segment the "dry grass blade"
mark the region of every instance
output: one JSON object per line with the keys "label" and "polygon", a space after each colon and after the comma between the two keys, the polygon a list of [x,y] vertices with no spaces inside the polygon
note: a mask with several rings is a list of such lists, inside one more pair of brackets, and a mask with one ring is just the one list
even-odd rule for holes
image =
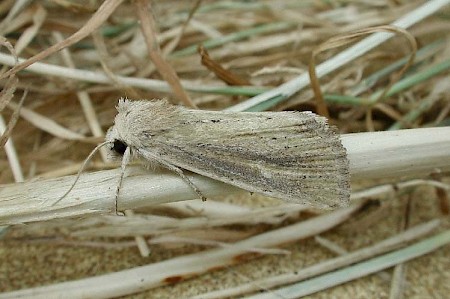
{"label": "dry grass blade", "polygon": [[322,115],[329,118],[329,114],[320,86],[317,76],[315,59],[318,54],[325,51],[346,45],[352,42],[356,39],[366,35],[378,32],[388,32],[401,34],[406,37],[411,47],[411,54],[409,57],[408,61],[395,76],[395,78],[388,86],[379,98],[384,98],[384,97],[394,83],[399,80],[404,73],[412,64],[416,55],[417,49],[417,43],[414,37],[408,32],[402,28],[390,25],[385,26],[379,26],[360,30],[332,38],[320,45],[312,51],[309,67],[309,71],[311,86],[314,92],[316,105],[318,114]]}
{"label": "dry grass blade", "polygon": [[[111,79],[102,72],[98,72],[79,69],[73,69],[56,65],[39,62],[37,62],[28,67],[27,71],[33,72],[37,74],[54,76],[77,80],[85,82],[104,84],[111,84]],[[122,84],[140,88],[144,90],[148,90],[156,92],[165,92],[167,93],[171,91],[170,87],[168,83],[160,80],[144,78],[120,76],[116,76]],[[216,85],[212,86],[207,86],[186,82],[183,86],[187,90],[205,93],[212,93],[233,94],[233,91],[228,91],[223,89],[223,86]],[[14,58],[13,56],[0,53],[0,62],[6,65],[15,65]],[[262,92],[259,90],[254,91],[247,91],[252,94],[256,94]],[[240,94],[246,90],[238,90],[234,93]],[[19,61],[24,62],[24,59],[19,58]]]}
{"label": "dry grass blade", "polygon": [[[95,137],[104,137],[104,133],[102,129],[99,121],[95,111],[94,105],[93,105],[88,93],[84,91],[78,91],[77,94],[79,100],[91,131]],[[75,68],[75,64],[71,56],[71,54],[68,48],[66,48],[61,51],[62,58],[67,66],[71,68]],[[63,36],[57,32],[53,32],[53,36],[57,42],[63,42]],[[103,161],[106,162],[107,160],[107,153],[105,149],[101,147],[100,152]]]}
{"label": "dry grass blade", "polygon": [[149,55],[158,70],[162,76],[171,86],[177,98],[185,104],[186,106],[196,108],[196,105],[192,101],[184,90],[174,69],[164,59],[157,41],[156,34],[156,26],[149,10],[150,5],[148,0],[136,0],[135,2],[137,14],[140,20],[141,27],[147,46]]}
{"label": "dry grass blade", "polygon": [[133,98],[141,98],[140,94],[133,88],[123,83],[109,66],[107,61],[108,55],[107,47],[105,44],[104,39],[100,32],[96,31],[96,32],[92,33],[93,41],[98,53],[100,62],[104,72],[109,78],[118,88],[123,90],[123,92],[127,94]]}
{"label": "dry grass blade", "polygon": [[[307,294],[312,298],[381,297],[447,298],[447,263],[450,251],[439,247],[447,237],[437,237],[412,246],[432,230],[440,232],[450,229],[450,222],[441,217],[449,213],[450,135],[449,72],[450,68],[448,0],[410,1],[276,1],[178,1],[174,0],[92,1],[54,0],[48,1],[0,0],[0,74],[0,134],[4,132],[0,154],[0,226],[0,258],[0,297],[88,297],[199,298],[242,297],[251,292],[258,296],[298,297]],[[249,193],[211,179],[184,171],[208,200],[203,203],[185,181],[170,171],[133,165],[126,168],[122,188],[116,202],[116,188],[121,172],[117,163],[106,162],[108,146],[100,156],[89,154],[95,143],[104,142],[104,133],[113,124],[118,98],[134,100],[186,97],[186,91],[200,110],[256,111],[269,110],[329,111],[329,122],[337,127],[349,160],[352,190],[350,200],[357,212],[339,210],[326,214],[307,207]],[[312,52],[317,63],[316,77],[320,79],[325,103],[316,104],[307,71]],[[84,167],[86,156],[93,158],[76,182],[74,174]],[[115,201],[127,216],[119,218],[115,213]],[[29,93],[21,110],[19,103],[25,90]],[[410,211],[405,215],[405,198],[412,202]],[[430,253],[407,263],[407,274],[403,263],[426,252]],[[73,189],[60,202],[55,202],[74,185]],[[275,152],[269,156],[287,163]],[[399,230],[400,219],[409,223]],[[413,64],[416,39],[419,47]],[[258,153],[259,144],[250,144]],[[206,49],[199,55],[199,44]],[[213,140],[221,143],[222,135]]]}
{"label": "dry grass blade", "polygon": [[211,71],[219,78],[229,85],[252,85],[249,81],[227,70],[221,65],[210,57],[208,52],[203,46],[199,46],[198,51],[201,57],[201,63]]}
{"label": "dry grass blade", "polygon": [[270,277],[269,278],[255,281],[229,289],[220,290],[195,296],[189,299],[212,299],[225,298],[268,289],[287,284],[300,281],[347,266],[396,249],[405,245],[409,242],[422,237],[428,234],[439,226],[439,220],[434,220],[424,224],[419,225],[376,244],[355,251],[336,258],[333,258],[308,267],[304,268],[282,275]]}
{"label": "dry grass blade", "polygon": [[26,29],[17,41],[16,45],[15,43],[15,48],[17,53],[21,53],[29,44],[35,37],[39,30],[43,24],[47,16],[47,12],[46,11],[42,6],[38,5],[37,6],[33,15],[33,26],[30,27]]}
{"label": "dry grass blade", "polygon": [[[8,140],[11,134],[13,128],[17,120],[17,114],[19,111],[25,97],[23,97],[18,108],[14,110],[8,125],[5,125],[4,119],[2,115],[0,115],[0,131],[1,135],[0,142],[0,147],[5,149],[8,160],[15,182],[20,182],[24,181],[24,176],[15,147],[12,142],[12,140]],[[0,94],[0,112],[2,112],[6,106],[10,104],[18,85],[19,81],[15,74],[7,75],[8,78]],[[18,58],[15,50],[9,41],[2,37],[0,37],[0,45],[6,47],[13,57],[15,65],[18,61]]]}
{"label": "dry grass blade", "polygon": [[79,237],[128,237],[136,235],[159,235],[163,234],[168,235],[181,231],[200,229],[210,229],[215,227],[237,225],[275,224],[279,224],[288,219],[293,218],[301,212],[307,209],[307,207],[300,205],[287,204],[276,207],[257,209],[240,213],[234,216],[229,215],[210,218],[203,214],[196,217],[192,217],[179,219],[175,218],[149,217],[142,216],[134,217],[128,217],[125,219],[104,219],[105,225],[94,227],[74,229],[70,236]]}
{"label": "dry grass blade", "polygon": [[397,251],[373,258],[367,261],[345,268],[290,286],[280,289],[275,292],[268,293],[246,297],[246,299],[276,299],[280,297],[293,299],[298,298],[315,293],[321,290],[347,282],[379,271],[410,260],[429,253],[450,243],[450,231],[446,231]]}
{"label": "dry grass blade", "polygon": [[[15,182],[22,182],[24,181],[24,177],[23,173],[17,153],[17,152],[14,145],[13,144],[11,139],[6,142],[4,147],[8,160],[10,169],[12,171]],[[6,126],[3,118],[0,114],[0,133],[2,133],[2,135],[6,128]]]}
{"label": "dry grass blade", "polygon": [[416,187],[421,185],[425,185],[434,187],[439,190],[445,193],[450,191],[450,185],[438,181],[432,180],[428,180],[416,179],[418,180],[413,180],[391,184],[378,185],[364,190],[359,190],[352,193],[351,198],[355,200],[365,198],[369,198],[378,196],[382,195],[386,193],[394,193],[400,190],[407,188]]}
{"label": "dry grass blade", "polygon": [[[34,298],[44,298],[63,295],[72,298],[84,298],[87,294],[100,298],[107,298],[111,296],[120,296],[150,289],[155,287],[201,274],[210,269],[221,267],[235,263],[238,256],[240,260],[245,258],[244,254],[248,253],[249,248],[270,247],[308,237],[327,230],[348,219],[362,205],[357,205],[319,216],[309,220],[258,235],[236,243],[229,247],[200,252],[201,253],[182,256],[172,259],[132,269],[86,279],[58,284],[46,287],[42,287],[8,293],[0,294],[0,298],[13,298],[17,296],[28,296],[33,293]],[[249,254],[247,259],[256,256],[253,254]]]}
{"label": "dry grass blade", "polygon": [[[134,234],[134,237],[137,245],[142,257],[146,257],[150,255],[151,251],[148,246],[146,242],[145,238],[137,234]],[[135,213],[131,210],[127,210],[124,212],[126,216],[133,216],[134,214]]]}
{"label": "dry grass blade", "polygon": [[17,0],[19,1],[14,1],[14,6],[9,10],[7,15],[2,21],[0,24],[0,34],[3,35],[4,33],[5,27],[6,29],[9,25],[16,17],[26,6],[30,4],[31,0]]}
{"label": "dry grass blade", "polygon": [[3,133],[0,137],[0,147],[3,147],[11,135],[13,129],[16,124],[19,117],[20,110],[29,91],[25,90],[19,103],[15,109]]}
{"label": "dry grass blade", "polygon": [[[278,87],[254,97],[246,101],[227,108],[228,111],[234,111],[261,110],[260,106],[266,109],[275,105],[279,102],[291,96],[306,86],[310,83],[308,74],[304,74]],[[319,78],[336,70],[340,67],[373,49],[375,47],[391,38],[393,34],[382,32],[375,33],[319,65],[316,69],[317,77]],[[432,14],[450,2],[447,0],[434,0],[426,3],[405,15],[390,25],[402,28],[407,28],[413,24]]]}
{"label": "dry grass blade", "polygon": [[[18,83],[18,78],[13,74],[6,76],[2,78],[8,77],[8,78],[2,89],[0,93],[0,112],[4,110],[4,109],[8,104],[11,100],[17,87]],[[18,64],[18,58],[16,52],[14,48],[8,40],[3,37],[0,37],[0,45],[6,47],[11,54],[12,55],[14,64]]]}
{"label": "dry grass blade", "polygon": [[[81,175],[80,179],[71,192],[55,206],[52,204],[62,197],[72,185],[74,181],[74,176],[46,180],[44,184],[42,180],[27,183],[12,189],[3,187],[0,194],[0,222],[5,224],[54,219],[58,217],[66,217],[83,215],[104,214],[113,212],[116,193],[117,181],[120,175],[120,170],[114,169]],[[197,197],[190,187],[185,184],[179,177],[170,173],[149,173],[142,169],[129,167],[132,177],[128,177],[123,187],[119,203],[121,210],[134,209],[139,207],[163,203],[179,201]],[[193,175],[191,179],[207,196],[212,198],[223,192],[236,193],[239,189],[224,184],[201,176]],[[141,188],[155,183],[150,199],[149,197],[148,188]],[[21,194],[16,194],[19,189]],[[171,190],[176,192],[166,193]]]}
{"label": "dry grass blade", "polygon": [[1,79],[5,78],[22,70],[26,68],[32,64],[45,58],[52,54],[81,40],[90,34],[94,31],[105,22],[105,21],[124,0],[105,0],[96,12],[88,22],[81,28],[75,33],[66,39],[62,42],[56,44],[45,50],[22,62],[6,72],[0,76],[0,80]]}
{"label": "dry grass blade", "polygon": [[13,97],[16,90],[16,88],[18,84],[18,79],[14,76],[8,79],[4,86],[4,87],[0,93],[0,111],[3,111],[4,109],[9,103]]}
{"label": "dry grass blade", "polygon": [[[60,125],[56,122],[51,119],[33,111],[33,110],[23,107],[20,110],[21,117],[25,119],[32,124],[38,128],[55,136],[64,139],[73,140],[77,140],[90,142],[87,137],[72,131]],[[13,103],[9,103],[8,106],[12,109],[18,109],[18,105]]]}
{"label": "dry grass blade", "polygon": [[180,41],[186,30],[187,26],[191,21],[194,15],[198,10],[203,0],[196,0],[192,8],[189,13],[188,17],[181,28],[179,33],[163,50],[164,55],[166,56],[174,50],[178,45]]}
{"label": "dry grass blade", "polygon": [[[398,299],[403,298],[404,289],[405,287],[406,271],[407,267],[406,264],[399,264],[394,267],[394,271],[392,276],[390,292],[389,299]],[[404,204],[404,211],[403,216],[400,220],[400,231],[406,230],[410,226],[411,212],[411,194],[408,194],[406,201]]]}
{"label": "dry grass blade", "polygon": [[[448,151],[450,144],[449,128],[429,128],[425,129],[404,130],[396,132],[379,132],[342,135],[342,140],[350,161],[350,173],[353,180],[372,178],[382,178],[428,173],[437,170],[446,171],[450,170],[450,155]],[[74,182],[73,176],[56,179],[34,181],[19,185],[4,186],[0,194],[0,224],[7,224],[42,220],[86,214],[98,214],[110,212],[116,197],[115,190],[120,171],[118,169],[84,174],[68,196],[57,205],[51,205],[65,193]],[[177,176],[171,173],[149,173],[132,167],[123,187],[119,203],[121,209],[134,209],[139,207],[196,198],[199,196]],[[196,186],[208,197],[225,192],[234,192],[239,189],[208,178],[194,175],[193,180]],[[149,191],[150,186],[153,193],[149,199]]]}

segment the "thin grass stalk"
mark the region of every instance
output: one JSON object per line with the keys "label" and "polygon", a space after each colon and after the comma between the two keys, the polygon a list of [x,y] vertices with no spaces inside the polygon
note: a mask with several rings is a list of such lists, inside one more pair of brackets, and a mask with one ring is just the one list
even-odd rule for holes
{"label": "thin grass stalk", "polygon": [[428,234],[439,226],[440,220],[433,220],[426,223],[418,225],[401,233],[379,242],[375,244],[338,257],[334,258],[288,273],[261,279],[227,289],[214,291],[196,296],[189,299],[213,299],[226,298],[234,296],[241,296],[247,293],[256,292],[263,289],[265,290],[286,284],[301,281],[322,274],[331,272],[346,266],[360,262],[372,257],[385,253],[403,246],[409,242],[422,237]]}
{"label": "thin grass stalk", "polygon": [[[274,89],[228,108],[225,110],[232,111],[260,111],[268,109],[273,106],[290,97],[297,92],[310,84],[309,75],[305,73],[286,83]],[[341,52],[330,59],[322,63],[316,67],[317,78],[320,78],[328,74],[369,51],[392,37],[395,34],[382,32],[373,34],[359,42],[353,46]],[[450,3],[450,0],[433,0],[425,3],[394,22],[390,25],[405,29],[431,15],[444,6]]]}
{"label": "thin grass stalk", "polygon": [[245,297],[245,299],[275,299],[282,298],[291,299],[303,297],[334,286],[375,273],[381,270],[389,268],[393,266],[413,259],[429,253],[442,247],[450,243],[450,230],[446,231],[402,249],[369,260],[364,262],[317,277],[268,293],[253,296]]}
{"label": "thin grass stalk", "polygon": [[[361,207],[361,203],[347,208],[341,209],[295,224],[258,235],[236,243],[231,246],[178,257],[168,260],[119,272],[47,286],[0,294],[0,298],[17,298],[31,295],[35,298],[45,298],[62,296],[70,298],[84,298],[88,296],[99,298],[105,298],[116,297],[143,291],[191,277],[213,269],[221,268],[225,266],[240,262],[249,249],[274,246],[295,240],[306,238],[327,230],[346,220]],[[251,254],[248,258],[255,255]]]}

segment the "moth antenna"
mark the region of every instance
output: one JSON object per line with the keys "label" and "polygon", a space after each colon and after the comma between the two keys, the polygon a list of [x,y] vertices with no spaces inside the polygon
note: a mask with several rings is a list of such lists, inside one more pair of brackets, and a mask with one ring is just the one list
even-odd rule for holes
{"label": "moth antenna", "polygon": [[58,203],[68,195],[72,190],[78,181],[81,175],[81,174],[96,152],[99,151],[100,148],[109,143],[111,143],[111,141],[105,141],[98,145],[92,150],[88,156],[84,161],[78,172],[74,182],[73,182],[68,191],[61,196],[57,201],[52,204],[52,206],[56,205]]}
{"label": "moth antenna", "polygon": [[121,173],[119,179],[119,180],[116,191],[115,200],[115,211],[117,215],[119,215],[118,210],[118,198],[119,194],[122,184],[125,173],[125,169],[128,164],[130,161],[131,155],[131,151],[129,146],[127,146],[125,151],[123,155],[121,166]]}

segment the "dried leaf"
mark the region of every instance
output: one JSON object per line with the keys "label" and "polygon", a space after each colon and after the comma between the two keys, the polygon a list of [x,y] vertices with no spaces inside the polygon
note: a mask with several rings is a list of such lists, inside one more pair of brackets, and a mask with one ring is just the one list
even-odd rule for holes
{"label": "dried leaf", "polygon": [[252,84],[247,80],[235,74],[230,71],[225,69],[221,64],[215,61],[210,57],[208,52],[203,46],[199,46],[198,51],[201,57],[202,64],[215,74],[218,78],[222,80],[226,83],[230,85],[244,86],[246,85],[248,86]]}

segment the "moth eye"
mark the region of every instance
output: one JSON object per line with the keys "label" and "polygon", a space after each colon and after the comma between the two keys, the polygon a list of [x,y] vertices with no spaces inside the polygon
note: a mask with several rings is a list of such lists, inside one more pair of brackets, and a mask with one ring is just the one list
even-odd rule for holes
{"label": "moth eye", "polygon": [[112,150],[121,155],[123,155],[127,147],[127,145],[123,142],[119,140],[115,139],[117,140],[114,140]]}

